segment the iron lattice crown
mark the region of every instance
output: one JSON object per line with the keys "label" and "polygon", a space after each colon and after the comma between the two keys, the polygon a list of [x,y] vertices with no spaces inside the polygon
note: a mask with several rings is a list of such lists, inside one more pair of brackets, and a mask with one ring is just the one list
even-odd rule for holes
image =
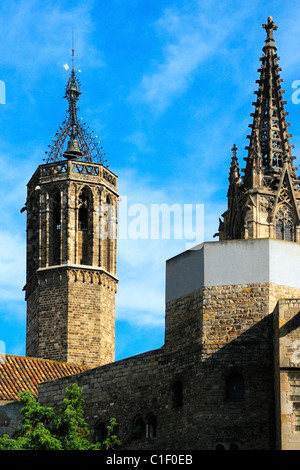
{"label": "iron lattice crown", "polygon": [[[68,101],[68,108],[66,118],[61,125],[55,135],[55,139],[51,141],[54,143],[48,146],[51,150],[44,152],[47,154],[46,163],[56,162],[67,159],[79,160],[92,163],[104,164],[104,155],[101,151],[103,147],[99,147],[100,141],[97,141],[97,136],[93,137],[93,132],[88,132],[89,126],[85,127],[85,123],[82,123],[82,118],[78,119],[78,108],[77,103],[81,94],[79,81],[73,65],[71,74],[66,86],[65,97]],[[69,136],[69,140],[66,146],[66,143]]]}

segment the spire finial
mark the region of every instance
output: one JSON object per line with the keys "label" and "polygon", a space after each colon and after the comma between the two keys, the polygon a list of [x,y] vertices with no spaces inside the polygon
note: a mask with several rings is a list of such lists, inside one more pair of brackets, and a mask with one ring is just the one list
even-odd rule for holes
{"label": "spire finial", "polygon": [[72,27],[72,70],[74,70],[74,62],[75,58],[74,47],[74,31]]}
{"label": "spire finial", "polygon": [[231,150],[233,153],[233,158],[236,158],[238,147],[237,149],[236,144],[234,144],[232,149]]}
{"label": "spire finial", "polygon": [[267,20],[267,23],[262,25],[262,26],[265,30],[267,34],[266,42],[266,46],[275,48],[276,49],[275,43],[274,42],[273,31],[277,30],[278,28],[275,24],[272,16],[269,16]]}

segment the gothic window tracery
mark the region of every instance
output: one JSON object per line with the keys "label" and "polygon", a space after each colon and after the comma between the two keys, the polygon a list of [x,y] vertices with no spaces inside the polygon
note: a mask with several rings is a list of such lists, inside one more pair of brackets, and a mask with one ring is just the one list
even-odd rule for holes
{"label": "gothic window tracery", "polygon": [[276,223],[276,238],[282,240],[293,241],[295,240],[294,227],[294,220],[293,215],[291,211],[287,205],[282,205],[278,210],[275,217]]}

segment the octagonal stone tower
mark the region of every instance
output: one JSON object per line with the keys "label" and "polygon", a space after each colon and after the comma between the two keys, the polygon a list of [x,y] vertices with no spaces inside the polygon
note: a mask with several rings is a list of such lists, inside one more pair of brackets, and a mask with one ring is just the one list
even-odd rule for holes
{"label": "octagonal stone tower", "polygon": [[[26,355],[53,360],[87,365],[93,367],[114,361],[115,347],[115,296],[117,283],[116,270],[116,234],[118,193],[117,188],[117,177],[103,163],[103,157],[97,143],[77,119],[77,101],[80,95],[78,79],[73,67],[66,89],[66,97],[69,103],[67,119],[59,130],[46,162],[38,167],[28,184],[26,207],[27,213],[27,278],[25,287],[27,304]],[[69,137],[67,147],[64,151],[65,143]]]}

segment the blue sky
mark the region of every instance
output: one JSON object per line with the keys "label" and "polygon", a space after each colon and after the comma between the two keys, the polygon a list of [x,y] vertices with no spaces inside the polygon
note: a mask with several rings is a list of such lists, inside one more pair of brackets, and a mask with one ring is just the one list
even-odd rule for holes
{"label": "blue sky", "polygon": [[[110,169],[119,176],[119,192],[128,205],[143,204],[149,208],[151,204],[204,204],[204,240],[211,240],[218,227],[218,218],[226,208],[226,196],[232,144],[237,143],[240,166],[243,166],[253,102],[265,33],[261,26],[271,14],[279,28],[275,35],[287,103],[295,156],[300,145],[297,126],[300,121],[300,106],[292,102],[294,80],[300,80],[300,5],[291,1],[197,1],[147,0],[49,1],[22,0],[2,2],[0,8],[0,80],[5,83],[6,103],[0,105],[0,165],[1,171],[0,204],[0,338],[9,354],[25,355],[26,307],[22,290],[25,283],[25,227],[26,213],[20,214],[26,198],[26,184],[39,164],[43,163],[45,152],[64,118],[67,104],[63,97],[68,75],[62,64],[71,63],[72,29],[75,37],[76,68],[81,69],[80,78],[83,93],[80,100],[80,115],[100,137]],[[129,239],[118,240],[118,271],[119,283],[116,301],[116,360],[162,346],[164,340],[165,261],[186,249],[187,239]]]}

